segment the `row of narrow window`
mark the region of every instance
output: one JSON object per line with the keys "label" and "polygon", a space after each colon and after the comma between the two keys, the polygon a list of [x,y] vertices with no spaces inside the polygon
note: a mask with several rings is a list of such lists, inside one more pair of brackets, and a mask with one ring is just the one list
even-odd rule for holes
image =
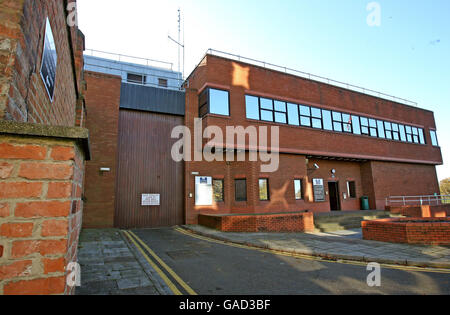
{"label": "row of narrow window", "polygon": [[[426,145],[426,140],[424,130],[417,127],[350,114],[337,111],[333,111],[309,106],[296,104],[260,97],[250,95],[246,95],[245,99],[246,113],[246,118],[255,120],[285,124],[296,126],[301,126],[324,130],[357,135],[365,135],[373,137],[398,141]],[[229,116],[230,110],[229,91],[207,88],[202,93],[199,98],[199,115],[202,117],[209,113],[218,115]],[[435,130],[430,130],[430,137],[433,146],[439,146]]]}
{"label": "row of narrow window", "polygon": [[[247,201],[247,179],[235,179],[235,202],[243,202]],[[215,202],[224,202],[224,179],[213,179],[213,194]],[[259,181],[259,201],[270,201],[269,179],[265,178],[261,178]],[[303,181],[300,179],[293,179],[294,190],[294,194],[295,200],[301,200],[304,198],[303,191]],[[349,198],[356,198],[356,186],[354,181],[348,181],[347,186],[348,194]]]}

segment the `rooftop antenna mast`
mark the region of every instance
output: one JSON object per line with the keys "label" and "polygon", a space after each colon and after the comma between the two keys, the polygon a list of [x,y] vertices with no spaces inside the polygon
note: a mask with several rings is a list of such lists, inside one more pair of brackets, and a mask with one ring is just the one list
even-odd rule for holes
{"label": "rooftop antenna mast", "polygon": [[181,66],[180,57],[180,48],[183,48],[183,65],[182,76],[182,80],[184,79],[185,63],[185,53],[184,34],[184,21],[183,24],[183,42],[181,45],[181,11],[182,10],[178,9],[178,41],[173,39],[170,35],[167,37],[178,45],[178,71],[180,74],[181,70],[180,64]]}

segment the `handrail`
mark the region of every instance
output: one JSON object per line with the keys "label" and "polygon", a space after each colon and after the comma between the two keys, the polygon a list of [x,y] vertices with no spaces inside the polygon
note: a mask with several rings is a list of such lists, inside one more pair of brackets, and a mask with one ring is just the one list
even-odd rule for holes
{"label": "handrail", "polygon": [[386,198],[386,206],[396,204],[400,204],[404,206],[409,205],[433,205],[433,204],[437,205],[446,204],[450,203],[450,195],[426,195],[422,196],[393,196]]}
{"label": "handrail", "polygon": [[[102,58],[98,55],[103,54],[111,56],[117,57],[118,60],[111,59],[111,60],[120,62],[124,62],[123,59],[125,58],[129,58],[135,60],[146,61],[144,62],[146,63],[142,65],[150,66],[150,63],[158,63],[163,65],[170,66],[170,70],[173,71],[173,63],[159,60],[152,59],[133,56],[122,54],[107,52],[99,50],[90,49],[86,49],[85,52],[90,52],[89,56]],[[139,63],[137,64],[141,64],[143,63]]]}
{"label": "handrail", "polygon": [[237,61],[241,61],[260,66],[264,68],[279,71],[309,79],[314,80],[336,86],[341,87],[368,95],[374,96],[416,107],[419,105],[417,103],[412,101],[369,89],[362,87],[324,77],[301,71],[293,69],[246,57],[213,49],[208,49],[206,54],[214,55],[220,57],[227,56],[226,58],[230,59],[230,57],[237,59]]}

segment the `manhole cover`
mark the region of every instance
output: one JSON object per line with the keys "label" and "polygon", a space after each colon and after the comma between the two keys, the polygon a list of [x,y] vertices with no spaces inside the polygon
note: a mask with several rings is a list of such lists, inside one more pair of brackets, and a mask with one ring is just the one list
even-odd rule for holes
{"label": "manhole cover", "polygon": [[182,250],[177,250],[179,251],[174,251],[166,252],[166,254],[170,257],[175,260],[179,260],[184,259],[194,258],[198,257],[197,253],[193,252],[194,251]]}

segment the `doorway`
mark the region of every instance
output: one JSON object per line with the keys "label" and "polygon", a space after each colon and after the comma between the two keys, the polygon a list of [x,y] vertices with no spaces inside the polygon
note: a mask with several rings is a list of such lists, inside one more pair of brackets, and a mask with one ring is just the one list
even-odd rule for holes
{"label": "doorway", "polygon": [[339,182],[328,182],[328,189],[329,193],[330,207],[331,211],[340,211],[341,209],[340,200],[339,195],[340,197],[339,188]]}

